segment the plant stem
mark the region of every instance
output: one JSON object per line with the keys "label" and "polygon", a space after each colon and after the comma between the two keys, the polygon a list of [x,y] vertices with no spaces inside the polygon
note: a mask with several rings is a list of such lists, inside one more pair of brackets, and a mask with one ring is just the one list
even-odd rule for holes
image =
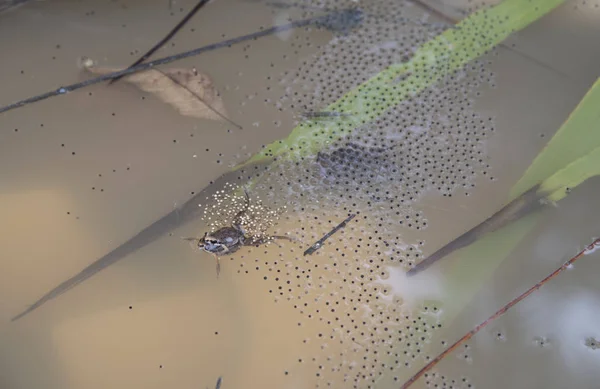
{"label": "plant stem", "polygon": [[565,270],[576,261],[585,255],[590,253],[597,249],[600,249],[600,237],[585,248],[542,280],[517,297],[512,300],[484,321],[478,325],[437,356],[415,374],[401,386],[401,389],[406,389],[410,386],[427,372],[434,367],[445,357],[465,342],[469,340],[483,328],[491,322],[508,311],[512,307],[540,288],[549,281]]}
{"label": "plant stem", "polygon": [[538,194],[539,184],[533,187],[505,206],[486,220],[458,237],[442,247],[425,259],[416,265],[407,272],[407,276],[412,276],[426,269],[439,260],[446,257],[455,251],[471,244],[485,235],[497,230],[511,222],[512,222],[541,208],[545,204],[541,201],[544,195]]}

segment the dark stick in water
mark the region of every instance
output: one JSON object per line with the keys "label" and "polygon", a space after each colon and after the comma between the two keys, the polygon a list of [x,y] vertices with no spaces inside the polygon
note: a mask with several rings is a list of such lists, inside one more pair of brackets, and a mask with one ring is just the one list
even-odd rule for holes
{"label": "dark stick in water", "polygon": [[[211,0],[200,0],[199,2],[167,35],[134,63],[128,67],[128,69],[134,67],[139,64],[143,62],[170,40],[196,13],[196,12]],[[112,79],[108,84],[113,84],[124,76],[119,76]]]}
{"label": "dark stick in water", "polygon": [[357,214],[352,214],[346,219],[341,223],[335,227],[329,232],[305,251],[303,255],[305,255],[304,256],[313,254],[316,251],[321,247],[326,240],[342,228],[346,226],[347,223],[353,219],[356,215]]}
{"label": "dark stick in water", "polygon": [[47,302],[57,297],[90,278],[102,270],[182,226],[202,216],[202,210],[198,205],[227,182],[235,182],[243,174],[239,171],[225,173],[215,181],[213,185],[207,187],[190,199],[179,208],[170,212],[109,253],[94,262],[72,277],[62,283],[47,293],[23,312],[14,317],[11,321],[17,320],[38,308]]}
{"label": "dark stick in water", "polygon": [[542,200],[543,195],[537,193],[539,186],[538,184],[508,204],[486,220],[439,249],[430,256],[416,265],[407,272],[408,277],[414,275],[424,270],[432,265],[439,260],[447,256],[453,252],[469,245],[473,243],[484,235],[497,230],[506,225],[528,214],[541,208],[544,204]]}
{"label": "dark stick in water", "polygon": [[212,44],[188,51],[133,66],[126,69],[103,75],[82,82],[60,87],[54,90],[35,96],[27,98],[5,106],[0,107],[0,113],[2,113],[53,97],[60,95],[64,95],[70,92],[108,80],[134,73],[154,68],[154,67],[201,54],[210,51],[231,46],[231,45],[286,31],[311,25],[336,31],[340,28],[339,25],[345,23],[348,19],[353,20],[353,15],[360,12],[350,9],[346,9],[318,17],[294,21],[290,23],[276,26],[256,32]]}

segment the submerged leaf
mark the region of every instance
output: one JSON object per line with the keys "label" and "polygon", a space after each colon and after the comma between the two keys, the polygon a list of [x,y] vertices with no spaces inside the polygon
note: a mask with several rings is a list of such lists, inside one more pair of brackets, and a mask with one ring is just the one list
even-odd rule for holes
{"label": "submerged leaf", "polygon": [[527,215],[517,220],[502,226],[492,233],[485,234],[478,240],[469,246],[462,249],[460,253],[460,259],[444,269],[444,306],[446,325],[450,325],[469,304],[478,298],[480,291],[485,289],[495,272],[506,258],[514,251],[527,235],[531,233],[542,218],[542,213],[536,212]]}
{"label": "submerged leaf", "polygon": [[[123,80],[135,85],[143,91],[153,94],[162,101],[174,107],[181,115],[198,118],[214,120],[223,120],[228,121],[224,104],[210,77],[193,69],[172,68],[164,70],[152,69],[123,76]],[[101,75],[108,74],[123,69],[96,67],[91,60],[83,60],[83,67],[88,71],[94,74]]]}
{"label": "submerged leaf", "polygon": [[[516,185],[512,188],[509,198],[512,204],[530,196],[530,201],[522,201],[520,211],[503,220],[488,220],[473,229],[488,230],[480,238],[461,251],[461,258],[455,265],[448,276],[447,295],[454,306],[450,309],[450,318],[454,318],[478,289],[482,287],[502,261],[510,254],[517,245],[535,226],[539,221],[540,213],[533,212],[539,208],[538,199],[544,198],[552,202],[558,201],[565,197],[570,190],[593,176],[600,175],[600,139],[598,130],[600,126],[600,79],[598,79],[542,151],[536,158]],[[447,245],[458,246],[462,236]],[[491,222],[493,229],[485,224]]]}
{"label": "submerged leaf", "polygon": [[[590,89],[572,112],[564,123],[534,160],[525,173],[511,191],[510,198],[514,199],[536,184],[544,181],[581,157],[590,153],[596,148],[600,147],[600,108],[600,77]],[[570,185],[565,182],[565,187]]]}
{"label": "submerged leaf", "polygon": [[562,199],[574,188],[591,177],[600,175],[600,114],[600,78],[599,78],[562,125],[511,191],[509,197],[510,203],[491,217],[449,243],[421,262],[407,273],[410,275],[415,274],[455,251],[471,244],[486,234],[493,232],[539,209],[545,200],[556,202]]}
{"label": "submerged leaf", "polygon": [[549,201],[554,202],[561,200],[569,193],[571,189],[577,186],[588,179],[595,176],[600,175],[600,147],[597,148],[566,166],[544,181],[540,187],[540,192],[544,194]]}
{"label": "submerged leaf", "polygon": [[[333,141],[346,135],[349,129],[374,121],[388,110],[423,91],[453,72],[479,57],[499,44],[516,31],[523,29],[564,2],[564,0],[505,0],[497,5],[473,13],[451,28],[421,46],[407,62],[393,64],[362,83],[322,110],[328,112],[352,112],[353,116],[344,121],[324,121],[320,123],[301,123],[284,139],[273,142],[246,161],[233,168],[238,170],[249,164],[271,159],[286,154],[292,147],[296,152],[286,155],[286,159],[300,158],[308,154],[315,154]],[[485,34],[478,34],[477,31],[489,31]]]}
{"label": "submerged leaf", "polygon": [[517,198],[506,205],[501,209],[483,222],[453,240],[419,263],[407,272],[409,276],[414,275],[424,270],[438,261],[446,257],[455,251],[472,244],[481,238],[541,208],[544,203],[540,201],[540,193],[539,186],[535,186]]}
{"label": "submerged leaf", "polygon": [[[383,70],[365,83],[350,91],[337,101],[326,107],[318,107],[325,112],[352,112],[351,116],[314,121],[301,124],[285,139],[273,143],[264,150],[254,155],[250,161],[242,164],[265,167],[276,157],[286,153],[291,147],[302,152],[286,155],[286,161],[301,157],[305,154],[315,154],[333,141],[347,134],[352,129],[376,119],[387,110],[397,106],[404,100],[410,98],[486,52],[515,31],[520,30],[561,4],[565,0],[506,0],[489,10],[475,13],[457,26],[425,44],[405,63],[398,63]],[[207,193],[226,182],[240,179],[237,168],[217,178],[213,184],[194,196],[183,205],[147,227],[139,233],[45,295],[17,317],[21,317],[83,282],[107,267],[188,222],[200,216],[198,202],[204,200]],[[255,176],[248,176],[247,186],[248,190],[260,180]],[[135,83],[136,75],[128,75],[125,80]],[[88,70],[99,73],[99,69],[92,67]],[[213,107],[220,112],[218,104],[214,103]]]}

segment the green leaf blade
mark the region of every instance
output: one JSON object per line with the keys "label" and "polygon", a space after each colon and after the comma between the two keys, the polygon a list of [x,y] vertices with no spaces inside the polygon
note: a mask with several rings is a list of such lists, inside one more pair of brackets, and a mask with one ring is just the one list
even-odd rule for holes
{"label": "green leaf blade", "polygon": [[[535,159],[522,177],[510,192],[510,198],[514,199],[533,186],[547,179],[578,159],[600,146],[600,77],[572,112],[561,127]],[[560,177],[567,180],[563,186],[573,188],[572,184],[568,184],[567,172],[563,172]],[[575,174],[575,169],[582,169],[582,164],[570,169],[571,174]],[[556,186],[556,180],[551,185]]]}
{"label": "green leaf blade", "polygon": [[[325,122],[306,121],[295,127],[286,139],[275,141],[245,162],[233,168],[236,170],[250,164],[285,155],[287,159],[292,160],[317,152],[332,142],[341,138],[360,125],[372,122],[388,110],[410,97],[416,95],[448,75],[484,54],[500,43],[515,31],[522,29],[560,5],[565,0],[506,0],[496,6],[473,13],[456,25],[420,47],[409,61],[405,63],[391,65],[370,79],[356,87],[323,110],[327,111],[352,113],[351,117]],[[394,82],[401,74],[405,79]]]}

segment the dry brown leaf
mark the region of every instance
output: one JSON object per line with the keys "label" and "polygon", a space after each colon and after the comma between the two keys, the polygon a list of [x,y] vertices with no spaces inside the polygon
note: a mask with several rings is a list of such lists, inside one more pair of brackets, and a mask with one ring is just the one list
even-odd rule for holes
{"label": "dry brown leaf", "polygon": [[[144,91],[153,94],[162,101],[174,107],[181,115],[197,118],[228,121],[223,101],[209,76],[194,69],[171,68],[163,70],[153,69],[137,72],[124,76],[123,79]],[[83,68],[93,74],[102,75],[122,70],[122,69],[98,67],[89,59],[83,59],[82,64]]]}

